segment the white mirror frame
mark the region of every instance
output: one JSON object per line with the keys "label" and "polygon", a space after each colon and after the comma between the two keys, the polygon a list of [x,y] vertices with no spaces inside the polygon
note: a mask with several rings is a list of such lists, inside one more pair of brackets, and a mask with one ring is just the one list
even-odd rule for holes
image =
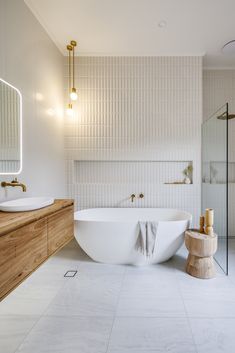
{"label": "white mirror frame", "polygon": [[17,175],[21,173],[22,172],[23,160],[23,139],[22,134],[23,136],[22,118],[22,95],[20,91],[16,87],[12,85],[8,82],[1,78],[0,77],[0,81],[12,88],[18,93],[20,102],[20,120],[19,124],[20,134],[20,167],[18,171],[16,172],[10,172],[12,173],[5,172],[1,173],[0,171],[0,175]]}

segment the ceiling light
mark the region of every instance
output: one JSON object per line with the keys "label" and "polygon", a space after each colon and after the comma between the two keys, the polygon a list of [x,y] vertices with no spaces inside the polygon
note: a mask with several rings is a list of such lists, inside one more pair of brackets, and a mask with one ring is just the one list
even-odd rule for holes
{"label": "ceiling light", "polygon": [[231,55],[235,55],[235,40],[231,40],[222,47],[222,52],[225,54]]}
{"label": "ceiling light", "polygon": [[163,20],[159,22],[158,25],[161,29],[162,28],[166,27],[167,24],[166,21]]}

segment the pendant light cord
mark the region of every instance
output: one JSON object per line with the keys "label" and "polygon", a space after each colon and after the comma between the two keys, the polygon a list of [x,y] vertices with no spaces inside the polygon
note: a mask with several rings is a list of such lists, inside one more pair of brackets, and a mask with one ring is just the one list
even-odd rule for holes
{"label": "pendant light cord", "polygon": [[70,95],[71,87],[71,50],[69,50],[69,93]]}
{"label": "pendant light cord", "polygon": [[71,52],[73,49],[74,48],[70,45],[67,45],[67,49],[69,53],[68,58],[68,76],[69,74],[68,82],[69,90],[68,88],[69,94],[69,103],[71,103],[70,95],[71,89]]}

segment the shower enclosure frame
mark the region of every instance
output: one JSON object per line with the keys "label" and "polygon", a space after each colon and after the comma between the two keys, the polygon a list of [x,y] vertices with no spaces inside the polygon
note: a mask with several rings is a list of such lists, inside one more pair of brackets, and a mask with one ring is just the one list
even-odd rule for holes
{"label": "shower enclosure frame", "polygon": [[[202,162],[201,173],[202,180],[201,195],[201,213],[203,214],[205,210],[205,203],[208,208],[214,208],[212,204],[208,204],[205,200],[205,195],[203,186],[204,170],[205,166],[203,165],[204,161],[204,155],[207,151],[205,149],[205,140],[204,129],[206,124],[210,124],[210,122],[214,120],[216,124],[216,119],[218,119],[218,112],[222,112],[221,111],[223,107],[224,109],[223,113],[219,115],[220,116],[224,116],[225,118],[219,120],[223,120],[225,124],[225,136],[224,143],[224,149],[225,153],[224,156],[225,161],[221,161],[225,164],[224,174],[225,180],[225,191],[224,189],[225,203],[224,201],[225,215],[224,219],[225,221],[225,225],[224,234],[218,234],[218,251],[217,256],[215,253],[215,260],[220,267],[226,275],[228,275],[229,269],[229,252],[228,254],[229,240],[228,228],[229,224],[229,167],[228,169],[229,163],[229,105],[230,104],[226,103],[213,114],[205,121],[202,124],[202,135],[201,158]],[[220,260],[219,254],[222,250],[223,261]],[[218,143],[218,140],[213,142]],[[211,178],[209,183],[211,185]],[[221,247],[221,240],[223,243]],[[225,246],[225,249],[222,248]],[[206,182],[205,185],[206,188]]]}

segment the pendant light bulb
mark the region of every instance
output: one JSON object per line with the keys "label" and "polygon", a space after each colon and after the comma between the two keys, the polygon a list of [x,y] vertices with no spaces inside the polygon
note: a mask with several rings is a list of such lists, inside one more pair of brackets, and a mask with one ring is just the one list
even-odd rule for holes
{"label": "pendant light bulb", "polygon": [[70,102],[67,107],[66,114],[71,117],[73,116],[73,110],[72,105]]}
{"label": "pendant light bulb", "polygon": [[78,97],[78,95],[76,91],[76,88],[73,87],[70,93],[70,97],[72,101],[76,101]]}

